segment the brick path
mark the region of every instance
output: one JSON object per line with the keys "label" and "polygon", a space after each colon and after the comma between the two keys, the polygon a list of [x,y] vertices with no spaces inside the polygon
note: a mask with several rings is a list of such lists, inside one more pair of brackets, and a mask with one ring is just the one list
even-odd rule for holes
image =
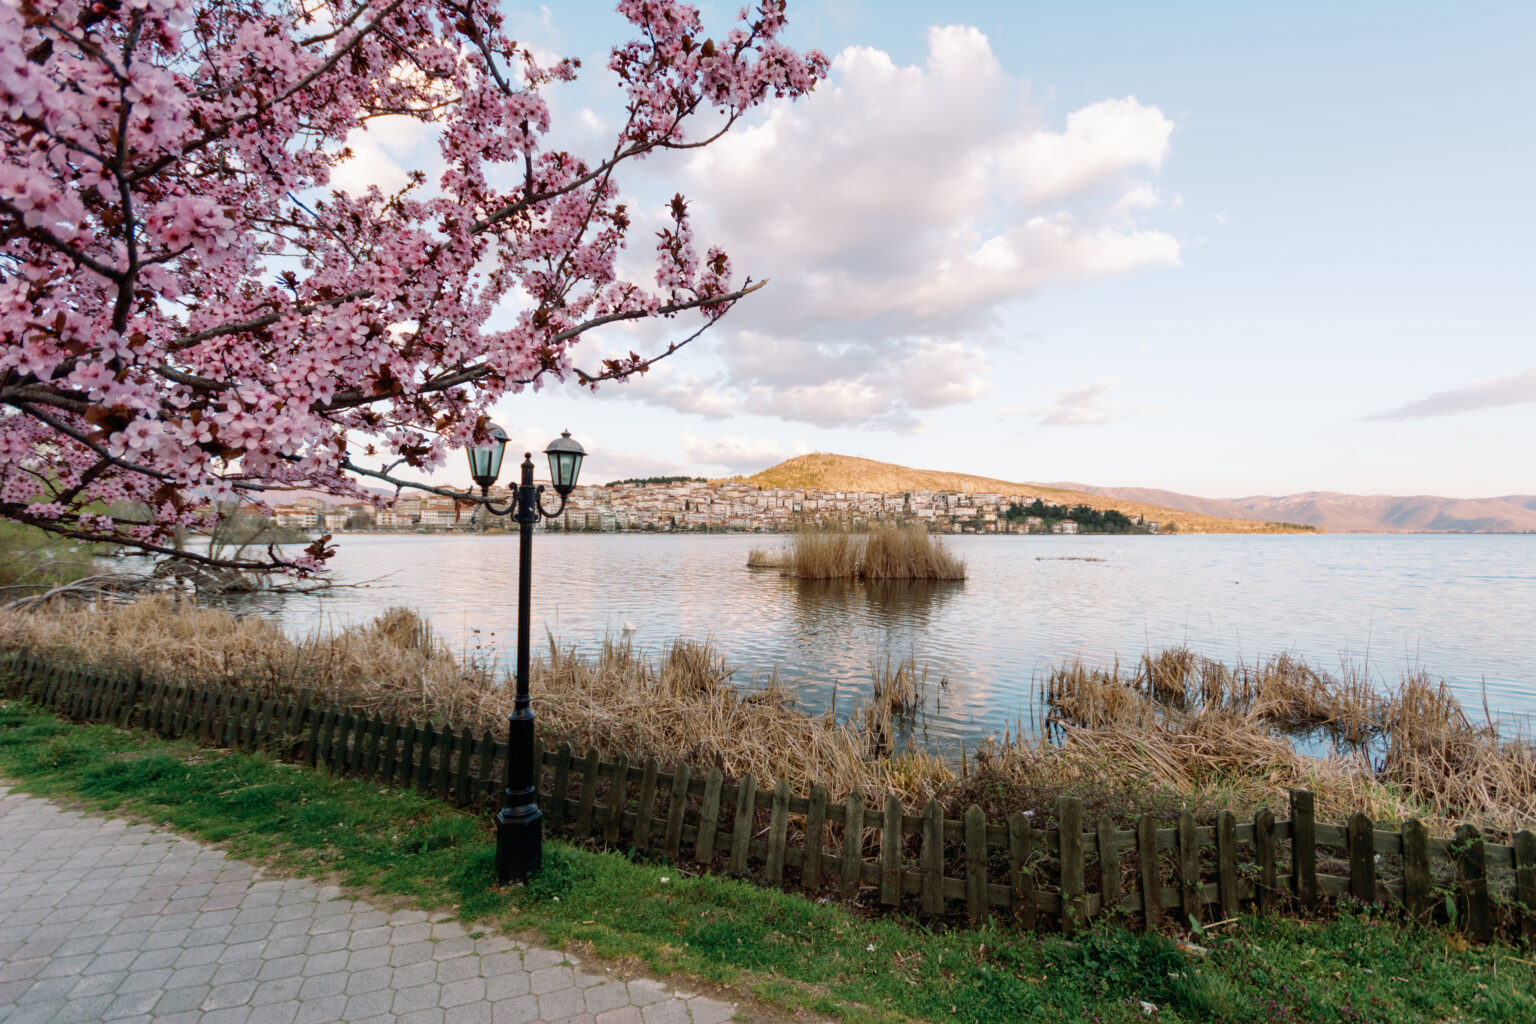
{"label": "brick path", "polygon": [[474,938],[447,915],[408,911],[386,912],[306,880],[263,877],[260,870],[201,844],[140,825],[73,812],[0,786],[0,1024],[77,1024],[98,1021],[171,1024],[521,1024],[718,1024],[731,1019],[735,1007],[647,980],[622,981],[583,971],[572,956],[493,937]]}

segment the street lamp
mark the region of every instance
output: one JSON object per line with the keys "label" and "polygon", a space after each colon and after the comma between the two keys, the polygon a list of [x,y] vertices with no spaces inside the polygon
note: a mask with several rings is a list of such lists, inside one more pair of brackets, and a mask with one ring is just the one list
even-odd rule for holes
{"label": "street lamp", "polygon": [[487,441],[467,449],[471,476],[481,490],[484,509],[493,514],[513,517],[520,527],[516,692],[513,711],[508,717],[508,752],[506,762],[506,783],[501,807],[496,816],[496,872],[499,882],[524,881],[541,868],[542,820],[536,785],[538,767],[534,762],[534,719],[529,694],[531,557],[533,526],[541,518],[559,517],[576,483],[585,451],[566,431],[546,448],[553,485],[562,502],[553,512],[543,509],[541,497],[545,487],[533,483],[534,465],[528,452],[521,466],[521,481],[506,506],[500,508],[488,499],[488,490],[498,477],[508,437],[500,427],[491,423],[486,430]]}

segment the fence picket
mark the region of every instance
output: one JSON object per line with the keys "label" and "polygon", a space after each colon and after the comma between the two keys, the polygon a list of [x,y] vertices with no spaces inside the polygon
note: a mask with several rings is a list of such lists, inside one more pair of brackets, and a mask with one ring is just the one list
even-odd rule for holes
{"label": "fence picket", "polygon": [[1312,792],[1293,789],[1290,793],[1292,845],[1292,883],[1295,896],[1302,906],[1310,910],[1316,906],[1318,891],[1314,798]]}
{"label": "fence picket", "polygon": [[765,873],[769,881],[778,884],[782,883],[787,840],[788,816],[790,791],[788,782],[780,778],[776,783],[771,807],[767,854],[765,865]]}
{"label": "fence picket", "polygon": [[1152,931],[1160,927],[1163,915],[1162,900],[1162,874],[1158,848],[1156,823],[1150,814],[1141,814],[1137,822],[1137,851],[1140,873],[1142,914],[1144,930]]}
{"label": "fence picket", "polygon": [[575,828],[578,837],[587,837],[591,832],[596,792],[599,777],[600,755],[595,747],[590,748],[582,767],[583,776]]}
{"label": "fence picket", "polygon": [[660,768],[659,761],[652,755],[646,758],[638,797],[636,825],[632,837],[632,846],[638,850],[646,850],[650,847],[657,792],[657,785]]}
{"label": "fence picket", "polygon": [[1519,905],[1520,928],[1528,946],[1536,946],[1536,834],[1523,830],[1515,835],[1513,842],[1516,882],[1516,898]]}
{"label": "fence picket", "polygon": [[886,797],[881,838],[881,879],[880,902],[888,906],[898,905],[900,897],[902,856],[901,849],[903,840],[902,827],[902,805],[897,797],[891,795]]}
{"label": "fence picket", "polygon": [[1034,898],[1033,872],[1030,863],[1031,848],[1033,844],[1033,829],[1028,817],[1021,812],[1012,812],[1008,819],[1011,903],[1014,916],[1024,928],[1031,930],[1035,927],[1037,907]]}
{"label": "fence picket", "polygon": [[1193,812],[1186,810],[1179,815],[1177,827],[1179,850],[1179,879],[1183,913],[1187,919],[1198,921],[1202,918],[1203,904],[1201,897],[1201,878],[1197,835]]}
{"label": "fence picket", "polygon": [[1234,813],[1224,809],[1218,813],[1216,831],[1218,887],[1218,899],[1221,919],[1228,919],[1237,916],[1239,899],[1238,888],[1236,837],[1236,819]]}
{"label": "fence picket", "polygon": [[801,869],[801,884],[814,892],[821,887],[825,832],[825,819],[828,797],[826,788],[818,783],[812,787],[804,834],[804,858]]}
{"label": "fence picket", "polygon": [[435,769],[433,784],[438,801],[446,802],[452,789],[453,777],[453,767],[455,751],[463,748],[463,739],[467,734],[467,730],[461,730],[457,735],[450,724],[444,723],[439,733],[438,759]]}
{"label": "fence picket", "polygon": [[755,814],[755,802],[756,788],[754,776],[750,772],[744,774],[738,785],[731,848],[729,856],[729,868],[733,873],[740,874],[746,872],[749,850],[749,846]]}
{"label": "fence picket", "polygon": [[1350,816],[1347,823],[1348,852],[1350,876],[1350,894],[1356,899],[1366,902],[1374,902],[1376,893],[1376,860],[1374,844],[1374,824],[1369,816],[1357,811]]}
{"label": "fence picket", "polygon": [[568,793],[570,764],[572,755],[572,748],[569,742],[563,742],[556,750],[554,778],[548,816],[552,827],[559,827],[565,819],[565,801]]}
{"label": "fence picket", "polygon": [[698,825],[698,833],[695,844],[694,860],[700,864],[707,866],[713,858],[715,848],[718,819],[720,811],[723,777],[719,767],[714,767],[707,775]]}
{"label": "fence picket", "polygon": [[865,799],[862,793],[855,791],[847,796],[844,806],[844,819],[840,869],[840,891],[843,899],[851,899],[856,895],[860,879],[863,856],[863,842]]}
{"label": "fence picket", "polygon": [[1411,919],[1423,924],[1431,923],[1436,908],[1432,897],[1427,828],[1416,818],[1403,823],[1400,829],[1404,866],[1404,901],[1407,912]]}
{"label": "fence picket", "polygon": [[[465,725],[459,732],[458,741],[459,751],[452,780],[453,800],[460,807],[468,805],[472,763],[476,743],[471,726]],[[535,788],[538,788],[540,761],[535,759]]]}
{"label": "fence picket", "polygon": [[668,813],[663,840],[662,853],[668,858],[674,861],[680,857],[684,817],[687,806],[688,788],[691,770],[688,764],[680,763],[673,768],[673,783],[668,802]]}
{"label": "fence picket", "polygon": [[1105,812],[1099,818],[1097,832],[1099,854],[1101,899],[1100,912],[1106,914],[1119,907],[1123,894],[1120,854],[1114,820]]}
{"label": "fence picket", "polygon": [[988,914],[986,821],[984,812],[978,805],[972,804],[965,813],[965,841],[966,867],[965,886],[968,918],[972,926],[981,923]]}
{"label": "fence picket", "polygon": [[1485,943],[1491,940],[1493,932],[1491,910],[1488,894],[1485,845],[1481,832],[1474,826],[1465,823],[1456,830],[1452,856],[1461,880],[1463,918],[1467,934],[1475,941]]}
{"label": "fence picket", "polygon": [[922,826],[920,860],[922,876],[921,898],[923,912],[931,914],[942,914],[945,908],[943,888],[944,849],[942,808],[937,801],[931,799],[924,810]]}
{"label": "fence picket", "polygon": [[1276,855],[1274,837],[1274,815],[1268,808],[1262,808],[1254,817],[1254,844],[1258,876],[1255,897],[1255,910],[1262,915],[1273,907],[1276,895]]}
{"label": "fence picket", "polygon": [[[491,731],[487,728],[482,734],[477,750],[476,783],[473,787],[476,798],[482,802],[496,790],[496,774],[494,770],[494,760],[495,740]],[[557,801],[563,804],[563,793]]]}
{"label": "fence picket", "polygon": [[1058,804],[1059,830],[1059,860],[1061,877],[1062,925],[1064,933],[1070,933],[1085,924],[1084,908],[1085,880],[1083,850],[1082,802],[1077,797],[1062,797]]}
{"label": "fence picket", "polygon": [[418,727],[418,761],[416,765],[415,785],[418,792],[424,795],[430,792],[432,763],[432,751],[440,745],[440,737],[434,725],[429,720]]}
{"label": "fence picket", "polygon": [[627,800],[629,763],[627,754],[620,753],[615,761],[613,778],[605,812],[603,835],[604,840],[609,843],[617,843],[620,837],[623,813]]}

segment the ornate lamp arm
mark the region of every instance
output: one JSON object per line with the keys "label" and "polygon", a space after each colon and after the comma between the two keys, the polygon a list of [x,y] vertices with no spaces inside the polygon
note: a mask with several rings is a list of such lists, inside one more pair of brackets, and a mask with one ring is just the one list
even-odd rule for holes
{"label": "ornate lamp arm", "polygon": [[482,487],[480,506],[491,513],[500,516],[506,516],[514,514],[517,508],[517,494],[514,490],[505,507],[499,507],[488,496],[488,488]]}
{"label": "ornate lamp arm", "polygon": [[536,489],[535,501],[538,513],[545,518],[554,519],[561,515],[567,503],[567,498],[564,494],[560,496],[560,504],[554,511],[545,510],[542,503],[542,496],[545,489],[543,485],[539,485]]}

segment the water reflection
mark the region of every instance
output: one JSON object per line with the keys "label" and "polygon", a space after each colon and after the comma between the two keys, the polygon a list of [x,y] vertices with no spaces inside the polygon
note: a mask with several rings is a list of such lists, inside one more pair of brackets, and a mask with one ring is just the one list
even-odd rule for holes
{"label": "water reflection", "polygon": [[[1492,711],[1536,711],[1536,536],[1108,537],[958,537],[946,541],[970,568],[964,583],[857,583],[787,579],[745,566],[747,552],[764,538],[744,536],[546,535],[536,541],[533,592],[536,638],[548,630],[565,642],[590,650],[631,622],[636,644],[655,653],[674,637],[712,638],[745,682],[777,672],[811,709],[849,714],[867,693],[872,662],[909,655],[951,686],[930,696],[927,740],[953,750],[955,737],[972,739],[1034,715],[1035,682],[1050,666],[1075,656],[1099,664],[1181,644],[1228,663],[1288,651],[1329,669],[1345,657],[1367,662],[1372,678],[1394,681],[1403,669],[1419,665],[1447,681],[1470,708],[1481,709],[1484,687]],[[515,635],[516,537],[347,535],[340,538],[334,571],[343,583],[394,574],[375,586],[317,596],[241,595],[230,607],[279,618],[293,634],[367,621],[392,604],[414,606],[457,651],[494,635],[503,646]]]}

